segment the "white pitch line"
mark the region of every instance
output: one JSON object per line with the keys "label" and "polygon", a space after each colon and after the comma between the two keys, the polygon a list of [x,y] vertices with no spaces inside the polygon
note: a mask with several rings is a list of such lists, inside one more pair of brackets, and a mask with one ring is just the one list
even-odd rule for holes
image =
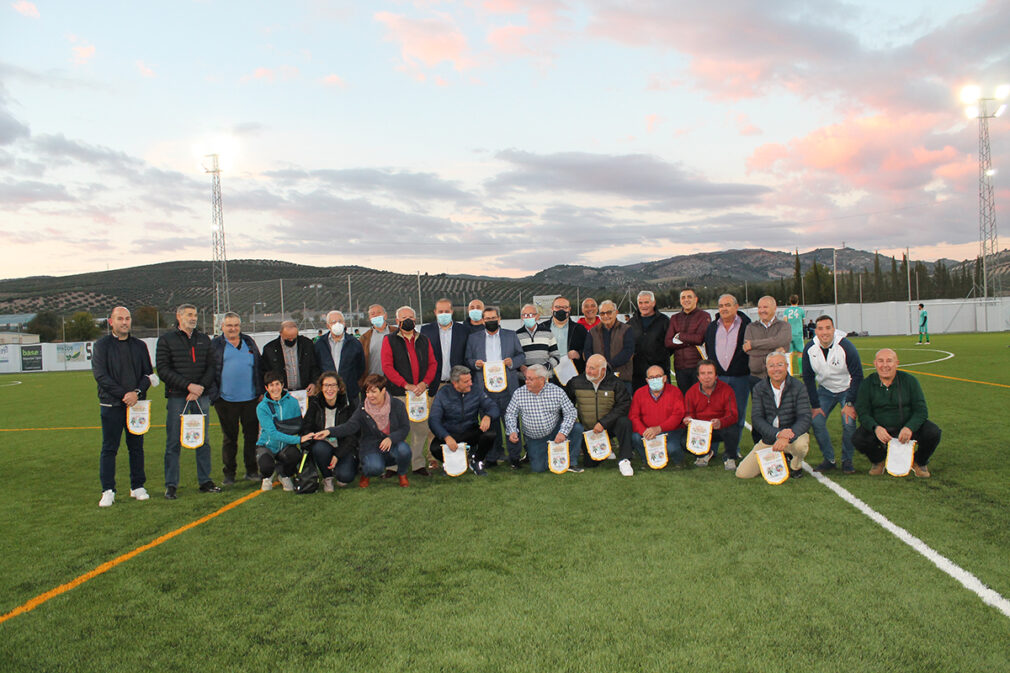
{"label": "white pitch line", "polygon": [[979,579],[930,547],[921,540],[891,521],[835,482],[812,469],[805,461],[802,468],[840,497],[932,562],[935,566],[981,598],[984,603],[993,607],[1010,618],[1010,601],[988,587]]}
{"label": "white pitch line", "polygon": [[[945,361],[955,357],[954,353],[938,349],[929,349],[901,348],[895,349],[893,348],[890,350],[901,351],[932,352],[939,353],[943,353],[947,356],[940,358],[923,362],[906,363],[902,362],[899,363],[899,368],[905,368],[933,364]],[[857,350],[871,351],[875,352],[881,349],[864,348],[857,348]],[[874,368],[873,363],[863,364],[863,368]]]}
{"label": "white pitch line", "polygon": [[0,383],[0,387],[5,387],[18,385],[22,384],[22,382],[18,380],[13,381],[4,383]]}

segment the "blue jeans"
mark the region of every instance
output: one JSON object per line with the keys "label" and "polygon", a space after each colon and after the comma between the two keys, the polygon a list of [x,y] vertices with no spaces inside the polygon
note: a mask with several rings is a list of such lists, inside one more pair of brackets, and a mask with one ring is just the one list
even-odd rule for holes
{"label": "blue jeans", "polygon": [[[526,452],[532,472],[544,472],[548,470],[548,442],[553,441],[560,430],[561,423],[559,422],[548,436],[541,438],[533,438],[525,437]],[[577,466],[583,439],[581,434],[584,430],[580,424],[576,422],[568,437],[569,443],[569,450],[570,466]]]}
{"label": "blue jeans", "polygon": [[[166,486],[178,486],[180,473],[180,417],[186,404],[186,397],[171,397],[166,399],[166,447],[164,463]],[[204,443],[199,447],[195,449],[198,483],[203,484],[211,481],[211,464],[209,436],[209,428],[207,420],[207,414],[211,403],[207,396],[202,396],[195,402],[189,404],[189,413],[195,413],[197,404],[204,415]]]}
{"label": "blue jeans", "polygon": [[[817,390],[820,408],[824,411],[824,415],[817,415],[812,417],[812,430],[825,460],[835,463],[835,456],[827,425],[827,418],[836,405],[843,406],[848,392],[832,393],[820,385]],[[856,422],[842,415],[842,460],[852,462],[854,454],[854,447],[852,439],[856,429]]]}
{"label": "blue jeans", "polygon": [[385,470],[386,466],[397,465],[397,474],[402,476],[407,475],[410,470],[412,458],[411,448],[406,442],[402,441],[391,446],[390,451],[368,453],[361,457],[361,467],[363,476],[368,477],[380,476]]}
{"label": "blue jeans", "polygon": [[315,440],[311,445],[312,456],[320,473],[323,478],[335,477],[338,482],[347,484],[354,480],[357,473],[358,461],[353,452],[339,458],[335,467],[332,471],[328,466],[335,452],[335,448],[326,440]]}
{"label": "blue jeans", "polygon": [[[116,459],[121,437],[126,428],[126,409],[125,405],[109,406],[102,405],[100,411],[102,434],[102,444],[100,456],[100,479],[102,490],[115,490],[115,481]],[[135,435],[126,431],[126,442],[129,458],[131,490],[141,488],[146,482],[143,447],[143,435]]]}
{"label": "blue jeans", "polygon": [[[685,457],[684,446],[684,441],[686,434],[684,429],[679,428],[665,433],[667,440],[667,451],[669,459],[676,465],[683,465]],[[641,435],[637,433],[632,433],[632,445],[635,451],[641,459],[643,464],[647,465],[644,443]]]}

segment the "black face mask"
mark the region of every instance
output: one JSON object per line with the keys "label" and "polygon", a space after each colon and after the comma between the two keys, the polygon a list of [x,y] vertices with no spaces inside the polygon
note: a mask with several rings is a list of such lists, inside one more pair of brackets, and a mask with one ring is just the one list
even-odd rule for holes
{"label": "black face mask", "polygon": [[415,321],[408,318],[400,321],[400,329],[406,332],[412,332],[415,327]]}
{"label": "black face mask", "polygon": [[560,322],[565,321],[568,317],[569,313],[565,310],[559,309],[560,310],[555,310],[553,314],[555,319]]}
{"label": "black face mask", "polygon": [[297,342],[297,338],[295,339],[289,339],[291,340],[285,339],[283,340],[285,345],[289,347],[294,347]]}
{"label": "black face mask", "polygon": [[484,325],[488,333],[493,333],[497,331],[499,326],[499,320],[486,320],[484,321]]}

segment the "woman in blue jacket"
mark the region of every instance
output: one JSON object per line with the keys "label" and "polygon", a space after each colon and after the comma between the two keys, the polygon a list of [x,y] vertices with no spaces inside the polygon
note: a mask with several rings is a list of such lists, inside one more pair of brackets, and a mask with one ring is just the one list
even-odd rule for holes
{"label": "woman in blue jacket", "polygon": [[[387,379],[381,375],[371,374],[364,378],[361,386],[365,393],[365,400],[347,422],[315,433],[314,439],[321,440],[331,436],[340,438],[359,433],[359,455],[362,472],[359,487],[368,487],[370,477],[381,475],[387,467],[396,463],[400,486],[405,487],[409,486],[407,475],[411,465],[411,450],[405,439],[411,427],[404,402],[393,397],[386,391]],[[331,469],[336,463],[335,457],[330,464]]]}
{"label": "woman in blue jacket", "polygon": [[276,469],[279,474],[282,486],[285,491],[294,491],[294,486],[291,478],[295,472],[301,455],[299,444],[312,438],[312,434],[300,435],[286,433],[278,429],[278,423],[283,422],[298,427],[300,433],[302,418],[298,401],[284,390],[280,375],[275,372],[267,372],[264,376],[264,384],[267,393],[257,406],[257,413],[260,429],[256,452],[257,462],[262,480],[262,490],[267,491],[272,489],[271,477]]}

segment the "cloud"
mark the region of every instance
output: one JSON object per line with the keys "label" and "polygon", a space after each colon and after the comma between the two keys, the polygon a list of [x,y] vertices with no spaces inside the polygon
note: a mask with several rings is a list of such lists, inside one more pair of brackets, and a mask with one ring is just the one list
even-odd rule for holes
{"label": "cloud", "polygon": [[143,61],[138,60],[136,63],[138,70],[143,77],[148,78],[152,78],[156,76],[154,71],[149,67],[144,64]]}
{"label": "cloud", "polygon": [[96,168],[111,169],[117,172],[130,171],[136,171],[144,166],[144,162],[125,153],[104,147],[91,145],[66,138],[63,134],[40,134],[32,138],[32,146],[39,156],[53,163],[66,163],[72,160],[80,162]]}
{"label": "cloud", "polygon": [[516,150],[506,150],[497,154],[496,158],[509,164],[513,167],[486,182],[488,192],[500,194],[508,192],[556,192],[560,191],[618,196],[634,201],[651,203],[658,208],[716,208],[757,203],[770,189],[762,186],[736,183],[716,183],[688,173],[682,166],[664,161],[652,155],[608,155],[573,152],[542,155]]}
{"label": "cloud", "polygon": [[375,20],[383,24],[387,30],[386,41],[400,44],[400,54],[405,68],[409,71],[415,71],[423,67],[432,68],[444,62],[449,64],[458,72],[474,67],[475,63],[466,38],[448,14],[438,14],[429,18],[411,18],[404,15],[383,11],[374,14]]}
{"label": "cloud", "polygon": [[30,134],[29,127],[14,117],[7,109],[6,103],[7,99],[2,86],[0,86],[0,146],[9,145],[20,139],[27,138]]}
{"label": "cloud", "polygon": [[83,65],[90,61],[94,56],[96,52],[96,49],[94,45],[84,45],[72,47],[73,57],[72,62],[78,65]]}
{"label": "cloud", "polygon": [[20,0],[11,3],[11,7],[16,11],[24,16],[36,19],[40,18],[40,14],[35,4],[26,0]]}
{"label": "cloud", "polygon": [[387,169],[357,168],[353,169],[324,169],[308,171],[300,169],[284,169],[268,171],[263,174],[287,184],[309,183],[330,189],[336,189],[351,193],[368,192],[380,192],[394,199],[420,201],[438,200],[454,202],[460,204],[475,205],[479,202],[476,196],[464,190],[459,183],[441,178],[435,174]]}
{"label": "cloud", "polygon": [[763,131],[752,123],[746,114],[741,113],[736,116],[736,122],[740,135],[747,136],[762,135]]}
{"label": "cloud", "polygon": [[346,85],[345,81],[339,76],[335,74],[328,74],[319,80],[325,85],[330,86],[334,86],[344,88]]}
{"label": "cloud", "polygon": [[35,181],[16,181],[7,179],[0,182],[0,208],[15,210],[27,204],[58,201],[67,202],[76,200],[68,192],[66,186]]}

